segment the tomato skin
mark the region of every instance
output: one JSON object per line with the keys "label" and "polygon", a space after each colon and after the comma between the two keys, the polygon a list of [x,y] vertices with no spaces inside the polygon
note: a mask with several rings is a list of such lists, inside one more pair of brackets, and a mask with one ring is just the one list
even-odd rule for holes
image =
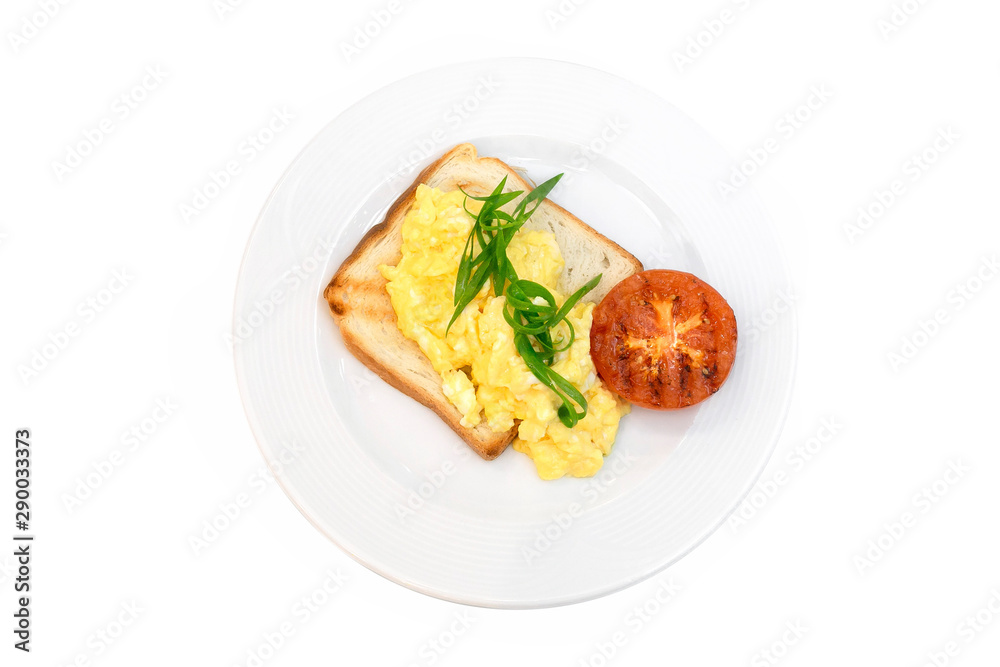
{"label": "tomato skin", "polygon": [[690,273],[660,269],[641,272],[627,278],[614,287],[595,309],[591,331],[591,354],[598,372],[607,385],[625,399],[642,407],[665,410],[682,408],[698,403],[718,391],[728,377],[735,358],[737,343],[736,315],[724,298],[711,286]]}

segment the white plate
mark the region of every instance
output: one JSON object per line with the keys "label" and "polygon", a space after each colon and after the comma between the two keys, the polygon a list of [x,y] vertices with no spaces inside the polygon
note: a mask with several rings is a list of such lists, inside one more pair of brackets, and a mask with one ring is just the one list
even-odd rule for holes
{"label": "white plate", "polygon": [[[649,577],[684,556],[723,523],[759,477],[780,431],[790,396],[796,344],[794,316],[772,310],[780,291],[791,292],[785,265],[764,211],[749,188],[724,202],[716,184],[730,172],[730,159],[696,124],[653,94],[612,75],[573,64],[536,59],[501,59],[448,66],[401,80],[358,102],[328,125],[300,154],[277,185],[254,227],[241,270],[234,312],[235,361],[240,389],[253,432],[280,485],[299,510],[320,530],[357,561],[389,579],[432,596],[473,605],[512,608],[555,606],[606,595]],[[497,156],[539,181],[567,172],[551,198],[636,255],[647,266],[692,271],[717,288],[734,308],[741,329],[737,359],[726,386],[699,407],[664,413],[637,409],[623,420],[617,443],[597,478],[541,482],[528,458],[510,448],[494,462],[481,461],[433,413],[382,382],[347,352],[321,295],[332,273],[424,165],[463,140],[476,144],[481,155]]]}

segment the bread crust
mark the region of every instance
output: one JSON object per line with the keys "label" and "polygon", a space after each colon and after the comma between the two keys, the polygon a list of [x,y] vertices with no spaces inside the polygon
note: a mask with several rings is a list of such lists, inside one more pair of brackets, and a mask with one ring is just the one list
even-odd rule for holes
{"label": "bread crust", "polygon": [[[368,231],[338,269],[323,292],[324,298],[350,352],[367,367],[388,383],[432,410],[460,437],[485,460],[492,460],[502,453],[517,434],[517,425],[502,433],[494,433],[483,420],[475,429],[461,425],[462,414],[444,396],[439,374],[433,371],[430,361],[415,342],[405,337],[399,329],[386,287],[387,282],[378,270],[378,264],[395,264],[401,259],[401,237],[393,258],[384,257],[373,264],[370,258],[386,251],[385,246],[400,229],[404,218],[414,201],[418,185],[429,182],[454,160],[468,160],[475,165],[488,164],[507,173],[508,183],[516,189],[531,190],[530,186],[510,167],[497,158],[479,157],[473,144],[458,144],[423,170],[411,185],[390,207],[384,219]],[[551,201],[544,203],[604,247],[609,252],[625,261],[629,274],[642,270],[642,264],[624,249]],[[398,346],[408,361],[407,365],[386,363],[384,341],[381,349],[362,329],[374,323],[381,323],[378,333],[391,339],[392,346]],[[457,185],[467,189],[481,184],[458,181]],[[428,371],[437,379],[434,383],[426,381]]]}

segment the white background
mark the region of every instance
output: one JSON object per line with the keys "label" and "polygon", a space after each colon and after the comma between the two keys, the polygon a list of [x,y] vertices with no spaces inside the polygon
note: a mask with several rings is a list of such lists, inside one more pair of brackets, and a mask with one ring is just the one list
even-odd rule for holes
{"label": "white background", "polygon": [[[1000,248],[996,211],[1000,54],[995,35],[1000,5],[984,0],[908,3],[891,32],[892,1],[570,2],[406,0],[357,54],[342,47],[390,3],[216,2],[141,3],[105,0],[64,4],[10,0],[3,10],[0,273],[4,365],[2,429],[12,449],[15,428],[32,428],[34,477],[33,650],[28,656],[12,649],[13,557],[0,549],[2,664],[253,665],[263,645],[264,664],[827,665],[860,664],[996,664],[1000,650],[1000,557],[996,371],[999,282],[987,266]],[[237,269],[255,216],[285,167],[322,126],[362,96],[412,72],[464,59],[507,55],[541,56],[594,65],[651,89],[696,119],[739,159],[778,136],[778,149],[750,179],[771,210],[794,273],[801,346],[795,396],[783,436],[742,523],[730,523],[663,576],[606,598],[565,608],[516,612],[466,608],[421,596],[375,575],[348,558],[309,525],[271,481],[256,476],[263,463],[241,410],[227,341]],[[210,547],[195,554],[188,539],[243,492],[251,502]],[[179,210],[231,158],[242,169],[202,213],[186,221]],[[906,190],[860,236],[845,229],[898,178]],[[815,85],[833,94],[789,139],[776,125],[808,99]],[[113,130],[68,174],[54,167],[107,117]],[[276,108],[295,118],[250,160],[240,144],[266,126]],[[307,618],[293,607],[321,587],[330,570],[347,581]],[[948,127],[958,138],[924,171],[911,163]],[[118,450],[111,474],[80,503],[65,501]],[[4,522],[12,512],[13,452],[0,456]],[[65,342],[36,375],[19,372],[46,343]],[[145,80],[148,89],[126,118],[117,99]],[[264,641],[287,621],[295,631],[275,652]],[[655,601],[660,579],[682,588],[667,605]],[[178,406],[152,430],[157,400]],[[150,433],[133,448],[122,434],[144,425]],[[678,63],[691,40],[702,41],[690,63]],[[795,449],[811,444],[815,455],[801,463]]]}

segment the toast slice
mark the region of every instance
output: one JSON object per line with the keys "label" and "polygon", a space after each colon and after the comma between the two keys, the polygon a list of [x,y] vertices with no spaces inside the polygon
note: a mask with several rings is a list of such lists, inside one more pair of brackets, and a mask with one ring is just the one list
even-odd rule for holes
{"label": "toast slice", "polygon": [[[401,259],[403,219],[414,201],[417,185],[422,183],[446,191],[461,188],[473,195],[488,195],[505,175],[507,191],[522,190],[529,193],[532,188],[516,171],[496,158],[478,157],[475,146],[465,143],[454,147],[420,173],[413,185],[394,202],[383,221],[368,232],[334,275],[323,293],[347,347],[359,360],[388,383],[434,411],[484,459],[491,460],[497,457],[516,436],[518,426],[501,433],[493,432],[484,420],[473,429],[461,425],[462,413],[444,396],[441,378],[417,344],[404,336],[399,329],[383,276],[378,269],[381,264],[396,265]],[[544,200],[523,228],[552,231],[564,255],[565,267],[558,286],[561,293],[571,294],[600,272],[604,274],[601,283],[584,299],[598,302],[621,280],[643,269],[641,262],[625,250],[549,200]]]}

